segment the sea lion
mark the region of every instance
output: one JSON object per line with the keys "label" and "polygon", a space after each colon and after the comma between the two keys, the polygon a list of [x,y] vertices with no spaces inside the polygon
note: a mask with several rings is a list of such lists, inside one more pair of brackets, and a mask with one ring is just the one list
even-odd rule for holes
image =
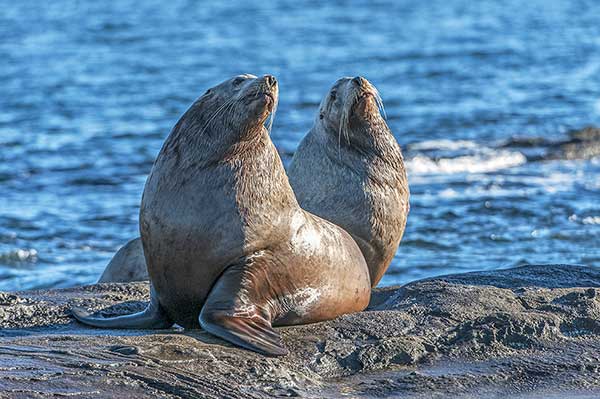
{"label": "sea lion", "polygon": [[287,352],[273,326],[302,324],[332,319],[339,315],[363,310],[370,300],[370,283],[368,269],[359,248],[349,234],[339,227],[300,208],[288,181],[283,165],[264,125],[269,115],[274,112],[279,94],[276,79],[270,75],[259,78],[251,75],[239,75],[209,90],[190,107],[176,124],[160,151],[145,185],[140,211],[140,227],[142,243],[151,283],[151,300],[146,310],[135,314],[111,318],[93,317],[81,309],[74,309],[73,313],[80,322],[100,327],[129,328],[168,328],[175,323],[186,328],[198,327],[235,344],[266,355],[283,355]]}
{"label": "sea lion", "polygon": [[300,144],[288,169],[289,179],[301,207],[340,226],[350,233],[358,244],[368,264],[372,286],[377,285],[394,257],[404,232],[409,209],[409,188],[401,150],[380,112],[383,108],[382,101],[375,87],[363,77],[345,77],[338,80],[323,99],[313,126]]}
{"label": "sea lion", "polygon": [[106,283],[117,282],[122,283],[136,281],[144,281],[149,279],[145,261],[141,239],[142,238],[138,237],[129,241],[128,243],[118,250],[109,263],[97,283]]}

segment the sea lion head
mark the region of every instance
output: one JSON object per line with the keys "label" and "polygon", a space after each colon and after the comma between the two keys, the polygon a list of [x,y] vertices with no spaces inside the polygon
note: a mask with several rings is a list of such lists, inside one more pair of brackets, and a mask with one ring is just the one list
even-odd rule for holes
{"label": "sea lion head", "polygon": [[365,130],[372,131],[371,127],[385,123],[380,111],[383,111],[383,104],[377,89],[364,77],[358,76],[356,77],[344,77],[337,80],[328,93],[322,100],[316,124],[321,126],[326,131],[335,133],[339,142],[344,142],[349,145],[359,144],[365,140]]}
{"label": "sea lion head", "polygon": [[276,78],[272,75],[266,75],[259,77],[249,74],[243,74],[231,78],[207,90],[195,103],[191,110],[196,121],[202,124],[200,133],[212,132],[223,133],[229,131],[250,131],[257,127],[262,127],[271,114],[268,128],[270,129],[278,101],[278,84]]}

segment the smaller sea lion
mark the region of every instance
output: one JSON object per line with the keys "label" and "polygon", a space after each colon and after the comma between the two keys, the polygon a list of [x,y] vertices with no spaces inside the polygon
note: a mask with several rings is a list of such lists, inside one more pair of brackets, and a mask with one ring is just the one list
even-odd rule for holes
{"label": "smaller sea lion", "polygon": [[109,283],[116,282],[121,283],[137,281],[144,281],[149,279],[145,261],[141,239],[138,237],[131,240],[125,245],[118,250],[109,263],[97,283]]}
{"label": "smaller sea lion", "polygon": [[289,179],[301,207],[340,226],[350,233],[358,244],[368,264],[372,287],[376,286],[392,261],[403,235],[409,210],[409,188],[401,150],[380,112],[384,106],[376,88],[363,77],[352,77],[345,77],[338,80],[323,99],[313,126],[298,147],[288,170]]}

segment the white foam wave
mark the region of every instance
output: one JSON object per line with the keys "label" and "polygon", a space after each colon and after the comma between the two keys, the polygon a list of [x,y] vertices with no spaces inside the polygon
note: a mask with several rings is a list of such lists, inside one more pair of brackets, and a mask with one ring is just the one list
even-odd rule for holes
{"label": "white foam wave", "polygon": [[520,165],[526,163],[526,157],[519,152],[514,151],[502,150],[481,149],[472,155],[466,155],[453,158],[449,158],[433,159],[423,155],[417,155],[410,159],[406,159],[406,166],[409,175],[446,174],[471,173],[483,173],[495,171]]}
{"label": "white foam wave", "polygon": [[588,216],[590,217],[585,217],[582,221],[583,224],[587,224],[600,225],[600,216]]}
{"label": "white foam wave", "polygon": [[454,140],[441,139],[437,140],[429,140],[408,145],[407,148],[410,150],[449,150],[470,149],[474,149],[480,147],[477,143],[467,140]]}
{"label": "white foam wave", "polygon": [[36,249],[15,249],[17,250],[10,251],[6,253],[0,253],[0,261],[6,263],[13,264],[11,263],[30,262],[36,262],[38,253]]}

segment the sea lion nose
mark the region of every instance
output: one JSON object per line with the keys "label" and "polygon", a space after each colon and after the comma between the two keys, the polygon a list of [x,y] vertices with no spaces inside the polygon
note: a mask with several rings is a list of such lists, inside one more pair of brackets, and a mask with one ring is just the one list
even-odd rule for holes
{"label": "sea lion nose", "polygon": [[276,78],[272,75],[269,74],[265,75],[264,74],[264,79],[268,86],[271,87],[275,86],[275,85],[277,82]]}
{"label": "sea lion nose", "polygon": [[365,79],[361,76],[357,76],[352,79],[352,82],[358,86],[358,87],[362,87],[366,85],[366,79]]}

